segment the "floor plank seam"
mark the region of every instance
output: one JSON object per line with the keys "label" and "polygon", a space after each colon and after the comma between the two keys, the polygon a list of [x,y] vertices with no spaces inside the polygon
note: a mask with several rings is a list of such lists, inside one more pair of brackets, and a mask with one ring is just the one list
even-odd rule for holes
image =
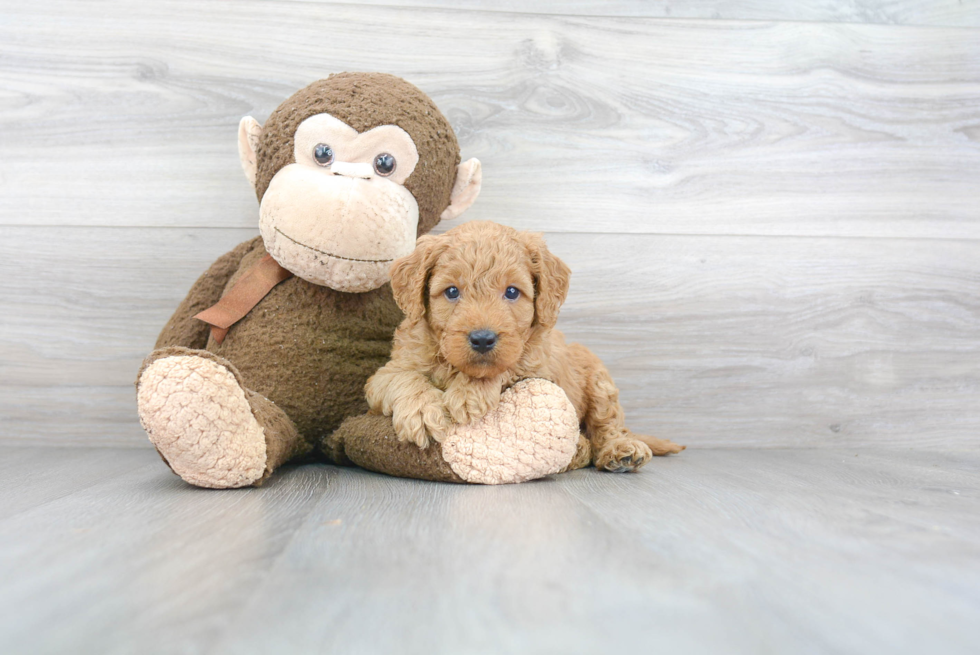
{"label": "floor plank seam", "polygon": [[[329,490],[338,483],[337,479],[341,474],[338,469],[343,468],[333,464],[325,464],[326,470],[326,480],[318,484],[321,488],[318,496],[315,501],[311,503],[306,517],[301,520],[281,548],[273,557],[269,558],[269,564],[254,585],[252,592],[246,594],[237,611],[229,615],[226,627],[219,632],[210,646],[204,648],[203,652],[207,655],[218,652],[223,644],[232,636],[232,632],[238,624],[239,618],[246,615],[255,602],[264,597],[262,592],[267,586],[268,581],[274,574],[279,564],[289,551],[290,546],[296,542],[305,527],[312,522],[316,510]],[[288,474],[295,472],[296,467],[291,467],[278,473],[276,483],[282,485],[288,484]]]}
{"label": "floor plank seam", "polygon": [[153,463],[143,465],[136,468],[122,471],[110,477],[97,479],[73,489],[69,492],[45,500],[35,505],[17,510],[10,514],[3,516],[0,521],[7,521],[15,517],[18,517],[26,513],[33,512],[71,497],[79,493],[98,488],[103,485],[113,483],[121,478],[131,475],[144,470],[149,471],[156,468],[159,464]]}

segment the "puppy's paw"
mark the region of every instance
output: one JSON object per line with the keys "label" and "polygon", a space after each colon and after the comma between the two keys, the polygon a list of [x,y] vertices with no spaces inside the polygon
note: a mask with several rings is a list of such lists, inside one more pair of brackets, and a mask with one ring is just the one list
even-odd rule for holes
{"label": "puppy's paw", "polygon": [[476,380],[463,380],[461,375],[452,381],[443,396],[443,403],[448,414],[455,423],[464,425],[477,422],[498,406],[501,394],[500,382]]}
{"label": "puppy's paw", "polygon": [[413,443],[422,448],[428,447],[430,441],[419,414],[403,415],[396,411],[392,417],[393,424],[398,441]]}
{"label": "puppy's paw", "polygon": [[621,437],[610,440],[601,447],[595,457],[595,467],[600,470],[615,472],[630,472],[637,471],[651,459],[652,455],[650,447],[642,441],[625,437]]}
{"label": "puppy's paw", "polygon": [[422,408],[422,419],[426,432],[431,439],[441,443],[452,425],[452,422],[447,415],[444,405],[440,402],[434,402],[426,405]]}
{"label": "puppy's paw", "polygon": [[399,440],[416,444],[421,448],[427,448],[432,440],[441,441],[452,424],[444,409],[442,403],[431,399],[427,402],[414,403],[412,407],[394,407],[392,418],[396,434]]}

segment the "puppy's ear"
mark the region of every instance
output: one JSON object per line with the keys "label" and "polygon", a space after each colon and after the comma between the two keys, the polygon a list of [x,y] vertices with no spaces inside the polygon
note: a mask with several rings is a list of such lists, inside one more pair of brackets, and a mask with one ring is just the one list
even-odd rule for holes
{"label": "puppy's ear", "polygon": [[390,272],[392,289],[395,301],[406,316],[414,321],[420,321],[425,316],[426,299],[429,276],[438,258],[445,250],[447,246],[445,236],[427,235],[419,238],[414,251],[410,255],[397,259],[392,265]]}
{"label": "puppy's ear", "polygon": [[560,259],[549,251],[541,234],[535,233],[520,233],[527,249],[535,282],[535,324],[550,329],[556,324],[560,307],[567,297],[571,272],[567,265]]}

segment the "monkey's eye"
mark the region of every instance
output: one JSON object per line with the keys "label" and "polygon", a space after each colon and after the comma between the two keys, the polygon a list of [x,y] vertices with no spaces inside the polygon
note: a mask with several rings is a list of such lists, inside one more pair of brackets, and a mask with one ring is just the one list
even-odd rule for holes
{"label": "monkey's eye", "polygon": [[391,154],[383,153],[377,156],[374,160],[374,168],[378,175],[385,176],[390,176],[394,171],[396,167],[396,160]]}
{"label": "monkey's eye", "polygon": [[449,300],[457,300],[460,295],[459,289],[454,286],[449,286],[444,292],[444,296]]}
{"label": "monkey's eye", "polygon": [[334,153],[332,149],[329,145],[320,143],[316,145],[314,149],[314,160],[321,166],[328,166],[334,161]]}
{"label": "monkey's eye", "polygon": [[508,300],[517,300],[521,294],[519,290],[515,287],[509,285],[505,291],[504,297]]}

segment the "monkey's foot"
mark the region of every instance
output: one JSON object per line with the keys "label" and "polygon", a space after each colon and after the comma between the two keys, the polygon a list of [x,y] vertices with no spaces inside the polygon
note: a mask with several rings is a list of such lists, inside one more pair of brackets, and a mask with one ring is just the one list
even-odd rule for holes
{"label": "monkey's foot", "polygon": [[140,420],[150,439],[173,470],[187,482],[197,486],[215,488],[232,488],[252,485],[264,475],[267,457],[264,431],[255,418],[244,391],[230,371],[219,363],[198,356],[168,356],[154,361],[144,369],[139,379],[137,394]]}
{"label": "monkey's foot", "polygon": [[442,456],[457,475],[467,482],[487,484],[515,483],[542,477],[568,469],[579,448],[579,423],[573,406],[561,388],[546,380],[534,378],[520,381],[502,394],[498,407],[476,422],[454,425],[442,441]]}

